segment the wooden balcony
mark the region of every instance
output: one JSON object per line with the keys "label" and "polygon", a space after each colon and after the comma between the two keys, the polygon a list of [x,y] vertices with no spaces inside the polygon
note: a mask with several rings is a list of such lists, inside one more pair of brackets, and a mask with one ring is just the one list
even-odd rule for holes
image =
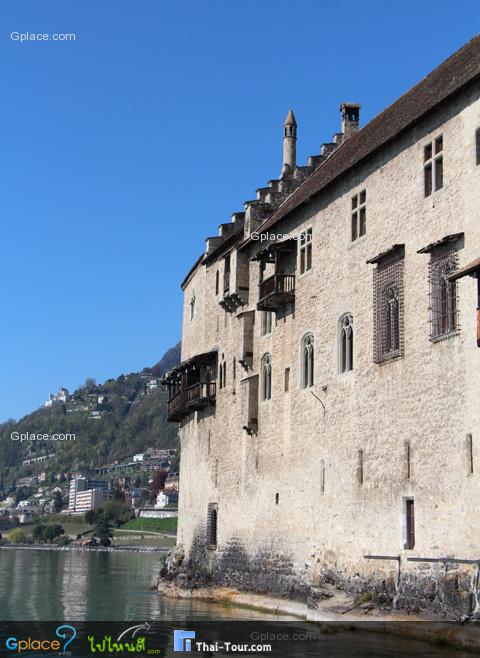
{"label": "wooden balcony", "polygon": [[290,303],[293,303],[295,298],[295,275],[291,274],[274,274],[259,284],[259,300],[257,304],[257,310],[274,311]]}
{"label": "wooden balcony", "polygon": [[201,409],[214,404],[216,399],[216,384],[213,382],[198,382],[180,390],[167,402],[167,421],[178,421],[193,411]]}

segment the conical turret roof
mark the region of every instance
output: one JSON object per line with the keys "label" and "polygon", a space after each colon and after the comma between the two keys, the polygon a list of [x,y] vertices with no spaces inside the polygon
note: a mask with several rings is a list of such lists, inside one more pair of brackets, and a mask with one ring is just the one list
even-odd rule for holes
{"label": "conical turret roof", "polygon": [[293,111],[290,109],[285,120],[284,125],[290,125],[297,126],[297,124]]}

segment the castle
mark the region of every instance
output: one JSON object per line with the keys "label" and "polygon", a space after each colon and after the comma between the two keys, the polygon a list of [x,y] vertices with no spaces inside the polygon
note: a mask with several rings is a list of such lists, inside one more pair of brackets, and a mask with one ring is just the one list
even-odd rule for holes
{"label": "castle", "polygon": [[178,545],[185,553],[183,568],[188,577],[294,596],[321,597],[322,584],[333,583],[352,592],[368,591],[398,607],[424,606],[450,616],[475,614],[480,561],[480,341],[475,313],[480,301],[480,36],[475,38],[369,123],[360,129],[360,104],[341,103],[342,130],[302,167],[296,163],[297,122],[290,110],[283,129],[283,164],[280,177],[269,182],[206,242],[206,249],[183,280],[182,362],[167,374],[169,420],[179,423],[181,454]]}

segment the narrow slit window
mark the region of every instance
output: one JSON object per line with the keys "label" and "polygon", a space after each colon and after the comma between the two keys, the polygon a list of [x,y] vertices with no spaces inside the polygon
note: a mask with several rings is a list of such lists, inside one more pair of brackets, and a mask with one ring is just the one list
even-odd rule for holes
{"label": "narrow slit window", "polygon": [[406,474],[406,478],[409,479],[411,478],[411,445],[409,441],[408,441],[406,442],[405,443],[405,452]]}
{"label": "narrow slit window", "polygon": [[476,131],[476,165],[479,166],[480,164],[480,129],[479,127]]}
{"label": "narrow slit window", "polygon": [[473,438],[472,434],[467,434],[467,450],[468,470],[469,474],[473,474],[474,470],[473,451]]}
{"label": "narrow slit window", "polygon": [[359,449],[357,455],[357,481],[359,486],[362,486],[364,482],[364,453],[362,449]]}
{"label": "narrow slit window", "polygon": [[207,537],[208,547],[211,549],[216,549],[217,545],[218,537],[217,539],[218,531],[218,507],[216,503],[208,505],[207,530]]}
{"label": "narrow slit window", "polygon": [[405,499],[405,519],[406,539],[405,543],[404,548],[408,550],[413,550],[415,545],[415,520],[414,499]]}
{"label": "narrow slit window", "polygon": [[290,372],[290,368],[285,368],[285,373],[284,388],[285,392],[288,392],[289,390]]}

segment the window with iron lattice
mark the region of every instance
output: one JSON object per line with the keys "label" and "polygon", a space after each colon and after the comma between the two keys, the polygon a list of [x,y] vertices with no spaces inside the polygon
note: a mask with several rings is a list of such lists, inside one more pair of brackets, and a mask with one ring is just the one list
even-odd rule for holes
{"label": "window with iron lattice", "polygon": [[449,277],[458,267],[458,252],[454,245],[446,244],[432,250],[430,255],[429,270],[429,298],[430,318],[431,326],[430,339],[434,341],[448,336],[457,334],[459,330],[458,315],[457,290],[456,281],[449,281]]}
{"label": "window with iron lattice", "polygon": [[396,245],[390,250],[368,262],[377,264],[373,277],[373,290],[374,324],[373,328],[374,344],[374,362],[381,364],[402,357],[404,353],[404,245]]}

